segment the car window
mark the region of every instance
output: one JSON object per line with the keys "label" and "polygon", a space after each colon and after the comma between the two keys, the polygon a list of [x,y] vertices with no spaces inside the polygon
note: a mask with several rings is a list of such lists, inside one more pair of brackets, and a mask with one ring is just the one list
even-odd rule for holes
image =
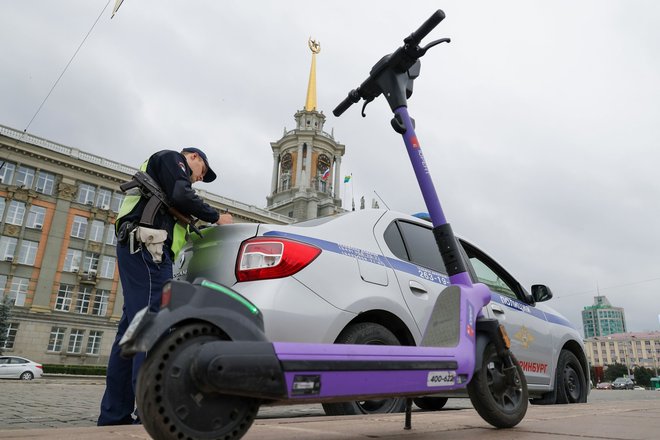
{"label": "car window", "polygon": [[27,360],[20,358],[11,358],[9,363],[12,364],[23,364],[27,363]]}
{"label": "car window", "polygon": [[475,271],[479,282],[485,284],[494,292],[503,294],[512,298],[517,299],[517,297],[513,290],[507,284],[497,273],[476,257],[471,257],[470,261]]}
{"label": "car window", "polygon": [[396,222],[392,222],[385,231],[384,235],[384,239],[387,245],[393,254],[399,258],[405,261],[409,261],[410,259],[406,250],[398,227]]}
{"label": "car window", "polygon": [[8,364],[9,362],[9,358],[0,358],[0,364]]}
{"label": "car window", "polygon": [[497,263],[480,250],[461,239],[460,243],[465,251],[477,281],[487,285],[493,292],[502,294],[515,299],[528,302],[524,290],[514,278],[504,269]]}
{"label": "car window", "polygon": [[[430,269],[440,273],[446,274],[446,270],[431,229],[417,224],[403,221],[396,222],[400,232],[404,248],[407,252],[408,260],[411,262]],[[394,240],[391,246],[386,237],[386,241],[393,253],[401,258],[404,258],[395,252],[392,248],[398,245]],[[401,253],[400,249],[396,250]]]}

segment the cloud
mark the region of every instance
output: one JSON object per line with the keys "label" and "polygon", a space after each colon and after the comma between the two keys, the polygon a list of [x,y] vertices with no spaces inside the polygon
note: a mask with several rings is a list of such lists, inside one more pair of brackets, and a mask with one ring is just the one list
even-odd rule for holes
{"label": "cloud", "polygon": [[[660,134],[660,34],[654,19],[660,11],[658,2],[586,1],[577,3],[563,0],[554,2],[444,2],[447,18],[427,39],[449,36],[453,42],[433,48],[425,58],[409,105],[439,195],[453,228],[482,247],[528,286],[535,281],[549,284],[557,297],[551,303],[580,327],[580,311],[599,290],[615,305],[625,308],[630,330],[657,330],[660,232],[657,223],[660,188],[656,172]],[[374,62],[400,45],[402,40],[438,7],[437,2],[426,0],[405,6],[393,1],[312,3],[300,1],[185,1],[127,0],[112,21],[107,10],[29,129],[31,133],[133,166],[159,148],[204,147],[221,178],[204,189],[262,208],[270,188],[272,161],[270,143],[280,137],[284,127],[293,128],[293,114],[304,106],[310,59],[307,38],[320,40],[322,48],[317,61],[318,105],[328,118],[324,128],[347,147],[341,173],[353,175],[352,183],[343,187],[345,206],[365,195],[368,207],[376,192],[390,208],[410,213],[426,210],[399,137],[389,128],[390,111],[382,97],[366,107],[367,118],[359,117],[359,104],[337,119],[330,113],[351,89],[362,83]],[[23,130],[106,2],[30,1],[5,4],[0,19],[0,39],[3,43],[3,74],[0,83],[0,124]]]}

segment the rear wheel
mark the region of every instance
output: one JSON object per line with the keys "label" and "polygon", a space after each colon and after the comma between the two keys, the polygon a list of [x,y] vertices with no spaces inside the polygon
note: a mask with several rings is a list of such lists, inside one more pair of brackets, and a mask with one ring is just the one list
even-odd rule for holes
{"label": "rear wheel", "polygon": [[141,368],[137,385],[137,401],[140,418],[147,432],[154,438],[166,440],[185,439],[220,439],[229,440],[241,438],[248,430],[257,414],[259,407],[259,401],[255,399],[207,392],[200,390],[191,376],[190,361],[198,347],[206,343],[227,338],[216,327],[203,323],[187,324],[174,330],[157,344],[156,348],[150,352]]}
{"label": "rear wheel", "polygon": [[442,409],[449,399],[445,397],[417,397],[413,401],[420,409],[428,411],[433,411]]}
{"label": "rear wheel", "polygon": [[20,379],[23,380],[31,380],[34,378],[34,374],[33,373],[29,371],[25,371],[20,375]]}
{"label": "rear wheel", "polygon": [[[343,415],[376,414],[400,412],[404,411],[405,407],[405,398],[389,398],[383,399],[322,404],[324,410],[327,415]],[[346,328],[337,339],[336,343],[353,344],[394,345],[400,345],[399,341],[394,334],[382,325],[374,323],[357,323]]]}
{"label": "rear wheel", "polygon": [[467,388],[471,402],[481,417],[490,424],[498,428],[509,428],[518,424],[523,418],[526,412],[528,404],[528,397],[527,386],[523,372],[513,354],[510,355],[516,368],[512,371],[507,371],[503,360],[497,353],[493,343],[489,343],[483,353],[481,368],[475,373]]}
{"label": "rear wheel", "polygon": [[571,352],[567,350],[561,350],[558,360],[556,375],[557,401],[555,402],[559,404],[576,403],[583,403],[587,401],[587,386],[585,376],[580,363],[576,356]]}

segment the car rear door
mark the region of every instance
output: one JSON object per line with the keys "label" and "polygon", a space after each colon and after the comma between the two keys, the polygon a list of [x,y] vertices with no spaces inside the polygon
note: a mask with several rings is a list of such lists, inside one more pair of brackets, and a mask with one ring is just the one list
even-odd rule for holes
{"label": "car rear door", "polygon": [[419,332],[423,333],[438,295],[449,284],[449,280],[433,236],[431,228],[414,222],[388,217],[385,222],[380,222],[374,231],[377,238],[381,243],[382,250],[394,272],[405,302],[417,325]]}

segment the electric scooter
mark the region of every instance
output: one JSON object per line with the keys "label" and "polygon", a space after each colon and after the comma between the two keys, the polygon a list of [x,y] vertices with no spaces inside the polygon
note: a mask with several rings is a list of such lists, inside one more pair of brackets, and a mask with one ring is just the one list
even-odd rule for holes
{"label": "electric scooter", "polygon": [[524,375],[513,354],[504,328],[495,320],[482,315],[481,310],[490,301],[490,292],[484,284],[472,283],[451,228],[443,213],[407,108],[407,98],[411,97],[413,80],[419,75],[420,59],[430,48],[450,40],[442,38],[420,48],[419,43],[446,15],[439,9],[405,40],[402,46],[376,63],[365,81],[348,95],[333,112],[337,117],[362,98],[367,104],[380,95],[385,96],[394,114],[392,126],[403,138],[433,224],[433,232],[451,282],[438,296],[420,346],[396,346],[270,342],[264,334],[264,317],[257,307],[232,289],[208,279],[198,278],[192,282],[172,281],[163,288],[161,308],[157,313],[144,309],[136,315],[120,343],[124,355],[149,352],[139,374],[136,397],[139,414],[147,432],[156,439],[239,439],[249,430],[261,405],[351,401],[407,396],[404,428],[411,428],[411,406],[413,397],[466,388],[476,410],[485,421],[498,428],[511,428],[522,420],[527,410],[528,394]]}

